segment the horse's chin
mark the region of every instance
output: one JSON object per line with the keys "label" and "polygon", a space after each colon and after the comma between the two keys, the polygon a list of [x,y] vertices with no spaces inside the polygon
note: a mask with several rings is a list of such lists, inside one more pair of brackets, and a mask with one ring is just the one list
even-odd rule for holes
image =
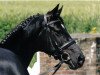
{"label": "horse's chin", "polygon": [[79,67],[74,67],[70,65],[69,64],[69,68],[73,70],[77,70],[78,68]]}
{"label": "horse's chin", "polygon": [[74,63],[70,60],[68,63],[69,68],[73,70],[76,70],[81,67],[77,64],[75,63]]}

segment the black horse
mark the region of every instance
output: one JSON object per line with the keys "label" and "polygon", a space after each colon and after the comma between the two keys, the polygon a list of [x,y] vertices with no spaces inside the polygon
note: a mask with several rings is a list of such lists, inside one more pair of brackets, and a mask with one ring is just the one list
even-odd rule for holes
{"label": "black horse", "polygon": [[[81,68],[84,62],[85,58],[81,50],[74,40],[71,37],[67,31],[64,25],[63,19],[60,16],[61,12],[63,7],[62,7],[59,9],[58,10],[59,5],[59,3],[54,9],[48,12],[44,15],[39,14],[31,16],[24,21],[20,24],[14,29],[13,29],[11,33],[8,34],[4,40],[2,40],[0,46],[3,48],[7,49],[17,55],[18,59],[19,59],[21,64],[22,64],[23,68],[27,69],[33,56],[36,52],[41,51],[47,53],[49,55],[53,56],[54,58],[64,62],[64,63],[68,64],[71,69],[76,69]],[[0,47],[0,51],[2,51],[5,49],[1,49]]]}

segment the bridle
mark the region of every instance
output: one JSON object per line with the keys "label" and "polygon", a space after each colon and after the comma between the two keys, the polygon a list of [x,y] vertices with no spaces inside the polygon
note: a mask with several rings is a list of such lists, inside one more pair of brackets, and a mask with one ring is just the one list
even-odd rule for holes
{"label": "bridle", "polygon": [[[43,73],[39,75],[44,75],[53,70],[54,70],[53,74],[51,75],[54,75],[64,62],[66,62],[67,63],[70,59],[69,53],[62,51],[65,49],[69,49],[67,48],[76,43],[75,40],[71,39],[69,42],[65,43],[61,46],[59,47],[57,43],[54,39],[54,37],[51,31],[50,34],[51,32],[50,37],[52,45],[56,48],[54,49],[57,50],[56,52],[55,50],[54,56],[58,56],[57,53],[57,51],[59,51],[59,55],[62,56],[59,58],[61,58],[60,62],[52,68],[51,68]],[[50,30],[50,25],[51,25],[61,20],[57,20],[49,22],[48,23],[47,18],[49,16],[45,15],[44,16],[44,20],[46,28],[47,30],[49,28]],[[67,56],[67,58],[62,58],[65,56]],[[65,27],[62,25],[64,24],[60,24],[64,27],[62,27],[63,28]]]}

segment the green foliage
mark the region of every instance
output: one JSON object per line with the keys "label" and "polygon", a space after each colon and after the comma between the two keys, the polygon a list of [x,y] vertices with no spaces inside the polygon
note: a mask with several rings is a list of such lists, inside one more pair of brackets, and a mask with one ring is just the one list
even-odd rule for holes
{"label": "green foliage", "polygon": [[48,12],[46,11],[50,10],[55,7],[56,4],[60,3],[60,7],[62,4],[64,7],[62,13],[61,17],[62,15],[64,20],[64,21],[67,28],[70,33],[89,33],[93,27],[96,27],[97,28],[97,32],[100,32],[99,28],[100,24],[100,16],[99,18],[100,12],[99,14],[100,10],[100,6],[99,4],[100,2],[93,2],[85,1],[87,2],[77,1],[65,1],[67,2],[61,1],[53,1],[55,2],[49,1],[49,2],[47,1],[43,2],[45,1],[40,2],[36,1],[35,3],[35,1],[31,2],[30,0],[30,2],[26,1],[27,2],[22,1],[16,2],[18,1],[13,2],[13,1],[8,2],[6,1],[2,2],[4,1],[0,2],[0,37],[1,37],[0,39],[4,38],[7,33],[11,31],[11,29],[12,29],[22,21],[26,18],[30,16],[31,15],[38,13],[43,13],[41,14]]}
{"label": "green foliage", "polygon": [[37,54],[35,54],[30,63],[30,67],[32,68],[34,64],[37,60]]}
{"label": "green foliage", "polygon": [[[64,18],[64,22],[68,31],[71,33],[87,33],[91,32],[91,31],[93,27],[97,27],[98,29],[99,26],[98,21],[98,17],[94,17],[84,18],[86,17],[82,18],[80,17],[79,19],[76,15],[70,14],[63,17]],[[98,30],[98,32],[99,32],[99,31]]]}
{"label": "green foliage", "polygon": [[14,1],[6,2],[7,1],[3,2],[4,1],[0,2],[0,37],[1,37],[0,39],[4,38],[7,33],[11,31],[11,29],[12,29],[18,24],[26,18],[30,16],[31,15],[38,13],[42,13],[42,14],[47,12],[47,11],[52,9],[56,4],[60,3],[60,7],[62,4],[64,7],[62,13],[61,17],[62,16],[63,16],[64,21],[67,28],[70,33],[89,33],[93,27],[96,27],[97,28],[97,32],[100,32],[99,25],[100,27],[100,16],[99,18],[100,12],[99,14],[100,10],[100,6],[99,4],[100,2],[93,2],[85,1],[87,2],[77,1],[65,1],[67,2],[61,1],[53,1],[55,2],[49,1],[49,2],[47,1],[43,2],[45,1],[40,2],[36,1],[35,3],[35,1],[31,2],[30,0],[30,2],[26,1],[27,2],[22,1],[16,2],[17,1],[13,2]]}

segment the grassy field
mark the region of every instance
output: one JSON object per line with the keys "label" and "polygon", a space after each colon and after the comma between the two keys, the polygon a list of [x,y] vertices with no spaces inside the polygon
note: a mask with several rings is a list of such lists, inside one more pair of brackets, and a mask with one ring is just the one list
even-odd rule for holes
{"label": "grassy field", "polygon": [[[48,11],[55,7],[59,2],[61,7],[62,4],[64,7],[64,8],[61,15],[63,18],[65,22],[66,27],[70,33],[89,33],[91,32],[93,28],[95,28],[97,33],[99,33],[100,31],[100,2],[95,1],[89,2],[91,1],[41,1],[43,2],[37,1],[32,1],[34,2],[28,1],[18,1],[20,2],[15,1],[11,1],[7,2],[8,1],[4,1],[0,2],[0,39],[1,41],[3,37],[4,38],[6,34],[10,32],[11,28],[12,29],[22,21],[28,17],[32,15],[34,15],[38,13],[44,14]],[[33,58],[33,61],[37,59],[35,58]]]}
{"label": "grassy field", "polygon": [[96,27],[97,32],[100,32],[99,28],[100,26],[100,2],[96,2],[84,1],[86,2],[80,1],[81,2],[77,1],[65,1],[67,2],[58,1],[60,2],[56,1],[51,2],[46,1],[38,2],[39,1],[35,2],[36,1],[31,2],[25,1],[27,2],[22,1],[16,2],[9,2],[3,1],[5,2],[0,2],[0,35],[1,39],[4,38],[5,34],[6,34],[13,28],[22,21],[26,18],[30,16],[31,15],[39,13],[44,14],[49,10],[51,10],[54,6],[55,8],[56,4],[60,3],[60,7],[62,4],[64,7],[63,12],[62,10],[62,15],[61,15],[63,18],[65,22],[65,24],[67,28],[70,33],[89,33],[92,29],[92,28]]}

